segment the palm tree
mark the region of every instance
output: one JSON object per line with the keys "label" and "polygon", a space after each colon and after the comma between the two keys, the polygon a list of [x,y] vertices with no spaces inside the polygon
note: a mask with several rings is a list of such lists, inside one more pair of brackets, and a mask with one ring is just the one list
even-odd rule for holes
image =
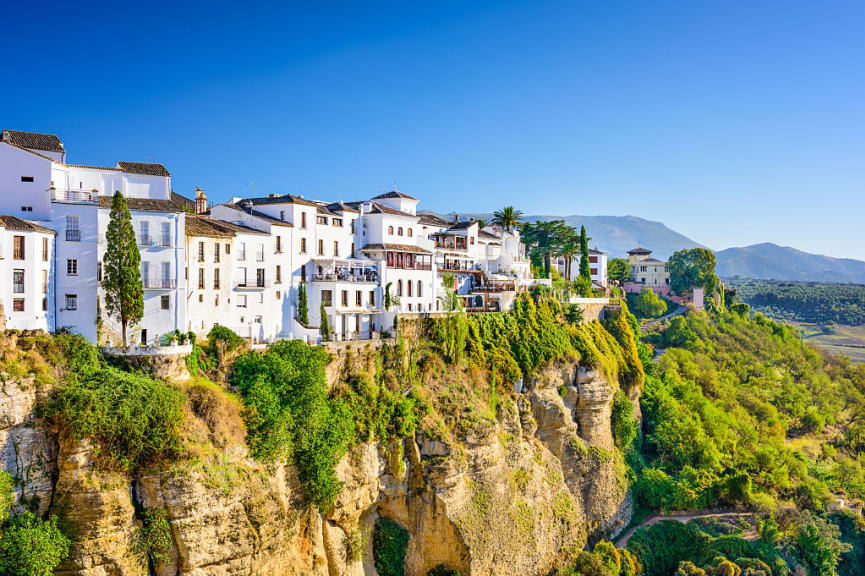
{"label": "palm tree", "polygon": [[520,228],[521,224],[521,219],[523,215],[522,211],[519,210],[512,206],[507,206],[502,209],[494,212],[493,216],[493,224],[501,227],[505,229],[509,232],[513,230],[513,228]]}
{"label": "palm tree", "polygon": [[479,230],[480,229],[486,228],[489,224],[489,222],[485,219],[476,219],[475,222],[478,226]]}
{"label": "palm tree", "polygon": [[566,225],[560,230],[556,242],[558,250],[556,256],[565,258],[565,268],[564,275],[566,280],[570,283],[571,277],[572,263],[574,256],[580,253],[580,238],[575,229]]}

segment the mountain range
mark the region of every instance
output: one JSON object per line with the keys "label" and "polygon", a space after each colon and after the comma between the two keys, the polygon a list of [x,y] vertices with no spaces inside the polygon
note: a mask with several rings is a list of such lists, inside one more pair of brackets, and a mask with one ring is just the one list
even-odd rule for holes
{"label": "mountain range", "polygon": [[[742,247],[737,247],[716,251],[716,272],[723,278],[736,277],[788,281],[811,281],[865,284],[865,261],[820,255],[770,243],[763,243]],[[628,250],[639,246],[653,250],[653,257],[666,260],[677,250],[705,246],[657,221],[653,221],[634,216],[592,216],[574,215],[566,216],[540,215],[526,215],[523,220],[531,222],[563,219],[569,225],[577,228],[584,225],[590,238],[590,246],[607,252],[610,257],[625,257]],[[460,219],[479,218],[491,220],[492,214],[476,213],[459,213]],[[443,216],[448,219],[453,218],[454,214]]]}

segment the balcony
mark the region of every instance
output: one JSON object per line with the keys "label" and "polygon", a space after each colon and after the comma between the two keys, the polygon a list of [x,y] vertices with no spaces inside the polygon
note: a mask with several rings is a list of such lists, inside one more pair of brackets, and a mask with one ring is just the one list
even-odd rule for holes
{"label": "balcony", "polygon": [[363,283],[378,283],[378,275],[374,273],[356,274],[326,273],[322,274],[316,274],[312,275],[312,282],[340,282]]}
{"label": "balcony", "polygon": [[80,230],[68,229],[65,233],[66,237],[66,241],[71,242],[81,242],[81,234]]}
{"label": "balcony", "polygon": [[85,203],[96,202],[98,199],[98,191],[94,190],[90,191],[78,190],[56,190],[52,190],[52,201]]}
{"label": "balcony", "polygon": [[265,289],[270,287],[270,282],[266,280],[254,280],[250,281],[239,281],[234,284],[234,289],[239,290],[258,290]]}
{"label": "balcony", "polygon": [[153,277],[142,277],[142,285],[145,290],[171,290],[176,288],[176,279],[171,278]]}

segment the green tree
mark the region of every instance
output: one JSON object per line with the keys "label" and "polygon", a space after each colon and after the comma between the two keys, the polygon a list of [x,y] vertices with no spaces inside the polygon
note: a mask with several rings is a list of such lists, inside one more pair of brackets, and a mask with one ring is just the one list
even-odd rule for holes
{"label": "green tree", "polygon": [[645,318],[656,318],[667,312],[667,304],[652,290],[648,288],[644,288],[639,294],[633,297],[629,297],[629,307],[638,317]]}
{"label": "green tree", "polygon": [[796,536],[797,550],[802,561],[807,568],[810,576],[836,576],[838,563],[841,555],[851,549],[850,545],[841,541],[839,527],[818,516],[806,511],[801,515]]}
{"label": "green tree", "polygon": [[691,249],[676,251],[670,259],[668,264],[671,288],[677,294],[682,295],[694,288],[699,287],[703,288],[707,297],[711,296],[717,288],[719,280],[715,273],[715,254],[709,250],[704,248]]}
{"label": "green tree", "polygon": [[475,222],[477,225],[479,229],[481,229],[486,228],[489,224],[489,222],[485,219],[476,219]]}
{"label": "green tree", "polygon": [[329,322],[325,307],[322,300],[320,307],[320,331],[322,339],[326,341],[330,339],[330,331]]}
{"label": "green tree", "polygon": [[591,274],[589,258],[588,239],[586,235],[586,231],[584,226],[581,226],[581,229],[579,239],[580,261],[579,269],[580,277],[587,278],[591,283]]}
{"label": "green tree", "polygon": [[442,279],[443,296],[439,296],[441,307],[445,314],[445,318],[435,324],[435,337],[438,344],[442,349],[444,356],[451,362],[458,360],[465,344],[468,327],[462,305],[462,299],[455,289],[455,280],[452,273],[444,273]]}
{"label": "green tree", "polygon": [[103,287],[105,291],[105,304],[107,313],[118,320],[121,325],[123,346],[128,347],[127,328],[141,320],[143,316],[143,288],[140,273],[140,254],[126,200],[119,190],[113,196],[106,236],[106,249],[103,259]]}
{"label": "green tree", "polygon": [[613,258],[608,263],[608,279],[615,282],[622,283],[626,281],[630,274],[630,265],[627,260],[620,258]]}
{"label": "green tree", "polygon": [[564,258],[565,264],[564,276],[567,281],[570,281],[571,277],[572,263],[574,256],[580,253],[580,245],[578,236],[573,228],[565,226],[560,229],[556,241],[558,250],[556,255]]}
{"label": "green tree", "polygon": [[507,206],[502,209],[494,212],[493,224],[501,227],[510,232],[515,228],[519,228],[521,223],[521,219],[523,215],[521,211],[512,206]]}
{"label": "green tree", "polygon": [[550,278],[551,258],[559,252],[560,240],[564,234],[564,229],[568,227],[561,221],[537,221],[533,224],[527,223],[522,225],[523,240],[530,248],[532,257],[543,263],[544,274],[545,278]]}
{"label": "green tree", "polygon": [[309,321],[308,316],[308,299],[306,287],[303,281],[298,288],[298,306],[297,310],[298,318],[303,325],[308,325]]}

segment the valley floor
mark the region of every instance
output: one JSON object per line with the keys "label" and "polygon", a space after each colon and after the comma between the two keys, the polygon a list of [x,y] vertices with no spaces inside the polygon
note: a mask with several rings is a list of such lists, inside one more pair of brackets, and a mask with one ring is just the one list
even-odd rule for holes
{"label": "valley floor", "polygon": [[844,354],[857,362],[865,362],[865,325],[852,326],[844,325],[834,325],[832,333],[826,333],[820,324],[789,322],[804,332],[805,339],[815,345],[835,354]]}

